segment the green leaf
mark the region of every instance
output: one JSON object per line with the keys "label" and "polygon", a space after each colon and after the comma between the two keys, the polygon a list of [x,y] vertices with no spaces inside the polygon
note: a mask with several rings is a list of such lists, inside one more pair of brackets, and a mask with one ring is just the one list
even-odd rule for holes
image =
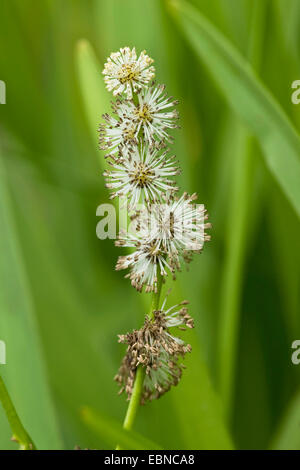
{"label": "green leaf", "polygon": [[[219,359],[218,364],[219,384],[227,416],[231,416],[233,400],[233,393],[235,382],[235,374],[237,354],[238,336],[240,324],[240,315],[244,265],[250,237],[254,224],[255,217],[258,212],[256,205],[257,200],[253,196],[257,190],[257,185],[254,168],[258,166],[254,156],[254,150],[257,154],[257,148],[254,149],[253,140],[240,122],[237,122],[234,145],[231,141],[231,147],[234,158],[234,163],[231,169],[231,186],[228,212],[235,215],[234,219],[227,218],[226,243],[226,253],[224,263],[224,272],[220,292],[220,308],[219,331]],[[265,25],[265,2],[260,0],[254,0],[250,31],[248,37],[248,57],[254,67],[259,67],[262,50],[264,25]]]}
{"label": "green leaf", "polygon": [[294,397],[294,398],[289,405],[287,410],[281,422],[278,430],[271,444],[271,449],[280,450],[300,450],[300,436],[299,432],[300,410],[300,392]]}
{"label": "green leaf", "polygon": [[193,350],[191,356],[186,358],[186,362],[187,368],[184,372],[182,379],[179,385],[171,391],[172,399],[176,404],[176,409],[180,423],[180,429],[184,436],[185,441],[183,445],[183,449],[216,450],[229,450],[234,448],[230,434],[224,423],[224,419],[223,412],[219,397],[215,391],[210,379],[205,361],[200,347],[197,343],[196,332],[190,332],[188,342],[192,344]]}
{"label": "green leaf", "polygon": [[82,418],[87,425],[104,440],[115,446],[118,444],[124,449],[129,450],[161,450],[162,448],[157,444],[135,432],[126,430],[118,422],[99,413],[85,406],[82,411]]}
{"label": "green leaf", "polygon": [[276,101],[256,76],[249,64],[230,43],[199,11],[184,1],[170,1],[170,9],[174,14],[177,22],[193,48],[206,65],[232,109],[242,118],[252,132],[257,138],[263,150],[267,165],[297,213],[300,217],[300,162],[299,158],[300,150],[300,139],[294,128]]}
{"label": "green leaf", "polygon": [[[105,87],[102,74],[103,67],[99,62],[91,45],[87,40],[81,39],[77,44],[75,52],[75,59],[78,72],[79,82],[86,114],[93,139],[97,144],[97,129],[100,122],[102,114],[110,111],[110,96]],[[104,161],[102,157],[100,161]]]}
{"label": "green leaf", "polygon": [[47,382],[42,350],[39,341],[39,336],[31,293],[14,219],[14,206],[10,194],[10,189],[7,183],[3,155],[0,154],[0,219],[1,223],[0,240],[0,282],[1,286],[0,297],[0,330],[1,340],[6,343],[7,353],[7,364],[1,367],[1,371],[12,399],[23,424],[29,433],[39,449],[58,449],[62,446],[54,409]]}

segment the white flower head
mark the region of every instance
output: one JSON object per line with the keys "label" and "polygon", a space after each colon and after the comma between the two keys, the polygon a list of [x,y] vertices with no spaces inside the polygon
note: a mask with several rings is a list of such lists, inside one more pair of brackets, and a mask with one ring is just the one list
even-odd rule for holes
{"label": "white flower head", "polygon": [[111,152],[119,152],[121,148],[126,148],[130,146],[138,144],[137,131],[137,123],[129,120],[118,120],[107,114],[102,115],[106,123],[100,124],[98,131],[99,131],[99,148],[104,151],[108,150]]}
{"label": "white flower head", "polygon": [[152,146],[161,147],[167,142],[172,142],[172,138],[169,133],[170,129],[178,128],[178,120],[179,116],[177,110],[171,109],[179,103],[171,97],[167,96],[164,85],[158,85],[143,89],[138,95],[138,101],[136,104],[133,100],[118,99],[112,106],[113,113],[117,116],[115,118],[107,114],[102,115],[106,123],[100,125],[99,129],[100,135],[100,149],[114,152],[118,151],[119,146],[127,146],[142,140]]}
{"label": "white flower head", "polygon": [[112,190],[111,198],[126,196],[128,199],[129,210],[134,209],[139,202],[144,203],[158,202],[166,191],[173,192],[178,190],[172,177],[180,173],[175,161],[175,156],[168,156],[168,150],[162,152],[158,149],[140,145],[124,149],[117,156],[113,154],[106,157],[113,169],[104,173],[107,182],[106,186]]}
{"label": "white flower head", "polygon": [[134,47],[131,51],[130,47],[120,48],[120,51],[111,54],[104,67],[103,74],[105,76],[104,80],[109,91],[113,91],[113,95],[118,95],[125,93],[128,99],[131,99],[133,92],[136,92],[145,86],[154,78],[155,72],[155,68],[151,65],[153,61],[146,53],[146,51],[142,51],[138,58]]}
{"label": "white flower head", "polygon": [[172,257],[178,258],[187,255],[191,252],[200,252],[204,246],[204,242],[211,238],[204,231],[212,226],[206,222],[208,216],[204,204],[195,204],[194,201],[198,198],[196,193],[190,195],[185,192],[180,198],[172,194],[166,194],[164,197],[164,203],[160,204],[152,204],[143,212],[142,216],[147,218],[150,223],[150,239],[158,241],[163,249]]}
{"label": "white flower head", "polygon": [[157,141],[172,141],[172,137],[168,133],[168,129],[178,128],[178,121],[179,115],[177,109],[170,109],[177,105],[178,101],[173,99],[173,97],[168,97],[165,91],[165,85],[153,85],[152,87],[142,90],[138,95],[138,105],[134,108],[132,118],[138,123],[137,132],[141,129],[146,140],[151,144],[153,144]]}
{"label": "white flower head", "polygon": [[130,271],[125,277],[130,279],[132,286],[136,288],[140,292],[145,285],[145,292],[157,292],[158,276],[159,272],[163,276],[167,276],[168,272],[171,268],[166,259],[166,255],[155,242],[145,238],[146,234],[141,230],[136,236],[128,234],[120,233],[117,241],[116,242],[116,246],[123,246],[135,248],[135,252],[131,254],[119,257],[116,267],[116,270],[130,269]]}
{"label": "white flower head", "polygon": [[149,145],[161,145],[165,142],[172,142],[172,137],[168,134],[169,129],[178,128],[178,120],[179,116],[178,111],[173,108],[179,103],[171,97],[167,96],[164,85],[153,85],[138,92],[138,103],[131,100],[118,100],[112,106],[113,111],[118,117],[118,122],[129,122],[135,125],[135,137],[141,136]]}
{"label": "white flower head", "polygon": [[140,291],[145,284],[147,292],[157,291],[157,281],[159,271],[162,276],[166,276],[169,270],[175,277],[175,272],[181,268],[181,264],[190,262],[194,253],[201,252],[205,241],[210,239],[205,230],[211,227],[206,221],[208,217],[203,204],[194,205],[193,202],[197,196],[184,193],[179,199],[169,194],[165,199],[165,203],[146,206],[135,215],[134,222],[135,233],[120,233],[116,245],[136,248],[135,252],[129,255],[120,257],[116,266],[117,270],[130,268],[130,272],[126,277],[130,278],[133,286]]}

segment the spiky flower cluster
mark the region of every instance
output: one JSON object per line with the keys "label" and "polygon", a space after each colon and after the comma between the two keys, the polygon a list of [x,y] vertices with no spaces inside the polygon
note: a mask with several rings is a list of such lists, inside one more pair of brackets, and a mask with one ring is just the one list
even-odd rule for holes
{"label": "spiky flower cluster", "polygon": [[145,377],[142,395],[142,403],[158,398],[169,390],[171,386],[177,385],[181,377],[184,365],[179,359],[184,357],[186,353],[191,351],[191,346],[172,334],[169,328],[179,327],[182,331],[186,327],[193,328],[194,324],[192,319],[188,313],[186,306],[188,302],[184,300],[182,303],[171,308],[165,311],[163,305],[161,310],[153,311],[153,318],[146,317],[143,327],[125,335],[119,335],[119,342],[128,345],[126,354],[122,362],[119,370],[115,378],[120,387],[120,393],[125,391],[129,400],[132,393],[137,367],[140,365],[145,368]]}
{"label": "spiky flower cluster", "polygon": [[[164,85],[153,83],[154,73],[153,61],[144,51],[138,57],[135,50],[125,47],[109,57],[103,71],[106,86],[117,98],[112,105],[112,115],[107,114],[103,115],[104,122],[99,126],[100,148],[107,152],[106,157],[109,167],[104,173],[107,188],[111,191],[111,198],[126,198],[131,222],[131,230],[121,231],[116,242],[117,246],[130,248],[130,254],[119,257],[116,267],[117,270],[129,269],[127,276],[138,291],[158,292],[158,279],[164,279],[170,272],[174,278],[176,271],[180,270],[182,264],[190,262],[194,253],[200,253],[206,240],[210,240],[205,230],[210,227],[204,205],[195,203],[197,195],[184,193],[178,197],[179,190],[173,178],[180,173],[178,163],[169,152],[168,145],[174,141],[169,131],[178,127],[178,113],[175,108],[178,102],[167,95]],[[136,370],[139,365],[145,367],[146,373],[144,383],[143,400],[157,398],[172,386],[177,384],[181,376],[183,366],[179,360],[191,347],[169,333],[169,327],[184,325],[192,327],[193,323],[185,308],[181,306],[177,311],[170,310],[164,311],[164,304],[161,310],[153,312],[152,318],[146,317],[145,324],[141,329],[120,337],[120,342],[128,344],[127,352],[116,379],[124,390],[131,396]]]}
{"label": "spiky flower cluster", "polygon": [[185,193],[179,198],[172,195],[162,196],[161,203],[145,206],[133,216],[135,230],[131,233],[120,232],[116,245],[135,248],[134,253],[119,257],[116,268],[118,270],[130,268],[130,272],[126,277],[130,278],[132,285],[140,292],[144,285],[146,292],[157,291],[157,282],[159,274],[164,277],[170,272],[175,279],[175,272],[180,269],[182,262],[189,263],[194,253],[200,253],[206,240],[210,239],[204,230],[210,226],[206,223],[207,215],[204,205],[193,205],[192,203],[196,196]]}
{"label": "spiky flower cluster", "polygon": [[130,47],[120,48],[120,51],[111,54],[106,63],[103,72],[105,82],[109,91],[113,91],[114,96],[125,93],[130,100],[133,93],[139,90],[151,80],[154,76],[155,69],[151,65],[153,61],[146,53],[146,51],[142,51],[138,59],[135,49],[130,50]]}
{"label": "spiky flower cluster", "polygon": [[112,190],[111,199],[118,197],[128,197],[128,208],[134,210],[141,200],[147,203],[155,202],[159,202],[163,191],[172,193],[178,190],[173,179],[169,179],[180,172],[174,158],[176,157],[167,155],[167,151],[161,152],[154,147],[134,145],[122,150],[118,155],[111,154],[107,156],[107,160],[113,169],[104,172],[107,181],[106,186]]}

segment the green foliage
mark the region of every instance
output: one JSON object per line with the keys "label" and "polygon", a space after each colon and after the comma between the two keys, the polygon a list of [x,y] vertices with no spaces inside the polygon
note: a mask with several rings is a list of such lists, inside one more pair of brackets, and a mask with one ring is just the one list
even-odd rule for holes
{"label": "green foliage", "polygon": [[[40,449],[55,449],[61,445],[61,441],[54,409],[45,375],[43,353],[40,344],[32,298],[26,275],[23,258],[13,217],[14,210],[10,197],[11,188],[5,182],[5,168],[1,154],[0,167],[0,192],[1,204],[0,208],[1,228],[0,242],[1,256],[1,266],[0,277],[1,287],[0,305],[1,315],[0,320],[1,338],[7,345],[8,364],[1,367],[1,372],[4,376],[8,387],[11,391],[15,405],[20,411],[24,425],[30,427],[36,437],[36,441]],[[7,442],[12,434],[4,436],[1,432],[1,437]],[[35,403],[35,414],[32,413],[32,403]]]}
{"label": "green foliage", "polygon": [[300,161],[299,157],[300,147],[300,138],[276,102],[264,88],[247,63],[217,30],[210,25],[207,20],[185,1],[173,2],[179,6],[178,11],[180,24],[192,45],[208,67],[221,90],[232,108],[245,122],[259,141],[265,154],[266,162],[274,176],[282,187],[284,193],[294,207],[298,215],[300,215]]}
{"label": "green foliage", "polygon": [[82,410],[82,417],[84,422],[93,430],[94,430],[99,437],[110,444],[114,449],[118,443],[123,449],[142,450],[158,450],[162,448],[153,442],[145,438],[136,432],[125,430],[121,425],[110,418],[95,412],[87,407]]}

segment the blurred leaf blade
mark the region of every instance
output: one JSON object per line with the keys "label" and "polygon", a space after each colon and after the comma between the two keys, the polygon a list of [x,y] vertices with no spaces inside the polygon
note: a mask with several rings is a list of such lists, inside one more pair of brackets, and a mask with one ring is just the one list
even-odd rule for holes
{"label": "blurred leaf blade", "polygon": [[187,38],[194,50],[205,63],[228,102],[234,111],[243,119],[260,142],[269,168],[298,215],[300,217],[300,162],[299,158],[300,150],[300,139],[294,128],[276,101],[255,75],[249,65],[223,35],[196,9],[184,1],[170,1],[170,7],[183,33]]}
{"label": "blurred leaf blade", "polygon": [[99,62],[91,45],[88,40],[82,39],[77,44],[75,51],[75,58],[78,74],[80,87],[87,118],[89,125],[92,137],[95,143],[98,143],[97,136],[97,130],[102,114],[108,111],[110,107],[109,102],[109,98],[110,96],[105,87],[102,75],[102,70],[103,68]]}
{"label": "blurred leaf blade", "polygon": [[140,434],[133,431],[125,430],[120,423],[97,412],[86,406],[82,411],[82,417],[85,423],[102,438],[109,441],[114,445],[118,444],[123,448],[127,450],[160,450],[163,448]]}
{"label": "blurred leaf blade", "polygon": [[270,448],[276,450],[300,450],[300,436],[299,432],[300,410],[300,392],[298,392],[296,396],[292,399],[284,415],[277,431],[271,443]]}
{"label": "blurred leaf blade", "polygon": [[7,363],[1,370],[18,413],[25,427],[31,435],[39,449],[58,449],[62,447],[62,443],[54,407],[48,385],[42,351],[40,343],[38,330],[35,320],[34,307],[29,284],[27,279],[21,250],[15,225],[13,204],[11,200],[5,174],[5,166],[2,153],[0,159],[0,218],[1,222],[0,243],[1,256],[0,271],[1,290],[0,299],[0,315],[1,338],[7,344]]}
{"label": "blurred leaf blade", "polygon": [[204,362],[201,350],[193,333],[193,357],[189,358],[186,370],[179,386],[172,391],[172,398],[176,404],[177,413],[180,420],[180,427],[183,433],[185,441],[184,445],[184,449],[216,450],[230,450],[234,449],[234,443],[225,422],[222,405],[210,379],[205,361]]}
{"label": "blurred leaf blade", "polygon": [[[223,279],[221,290],[220,300],[219,351],[220,358],[219,373],[219,383],[227,416],[231,419],[233,402],[238,346],[238,334],[240,326],[241,303],[245,261],[248,248],[250,235],[249,222],[252,228],[254,224],[254,213],[258,214],[258,208],[254,212],[255,201],[253,197],[256,185],[256,181],[254,169],[257,163],[255,160],[253,140],[244,127],[240,125],[237,132],[236,139],[239,143],[235,156],[235,161],[231,178],[232,184],[232,192],[230,201],[229,212],[235,215],[234,220],[228,219],[226,245],[227,247]],[[265,23],[266,4],[264,0],[254,0],[248,44],[247,56],[252,65],[256,70],[260,67],[263,44],[263,35]]]}

